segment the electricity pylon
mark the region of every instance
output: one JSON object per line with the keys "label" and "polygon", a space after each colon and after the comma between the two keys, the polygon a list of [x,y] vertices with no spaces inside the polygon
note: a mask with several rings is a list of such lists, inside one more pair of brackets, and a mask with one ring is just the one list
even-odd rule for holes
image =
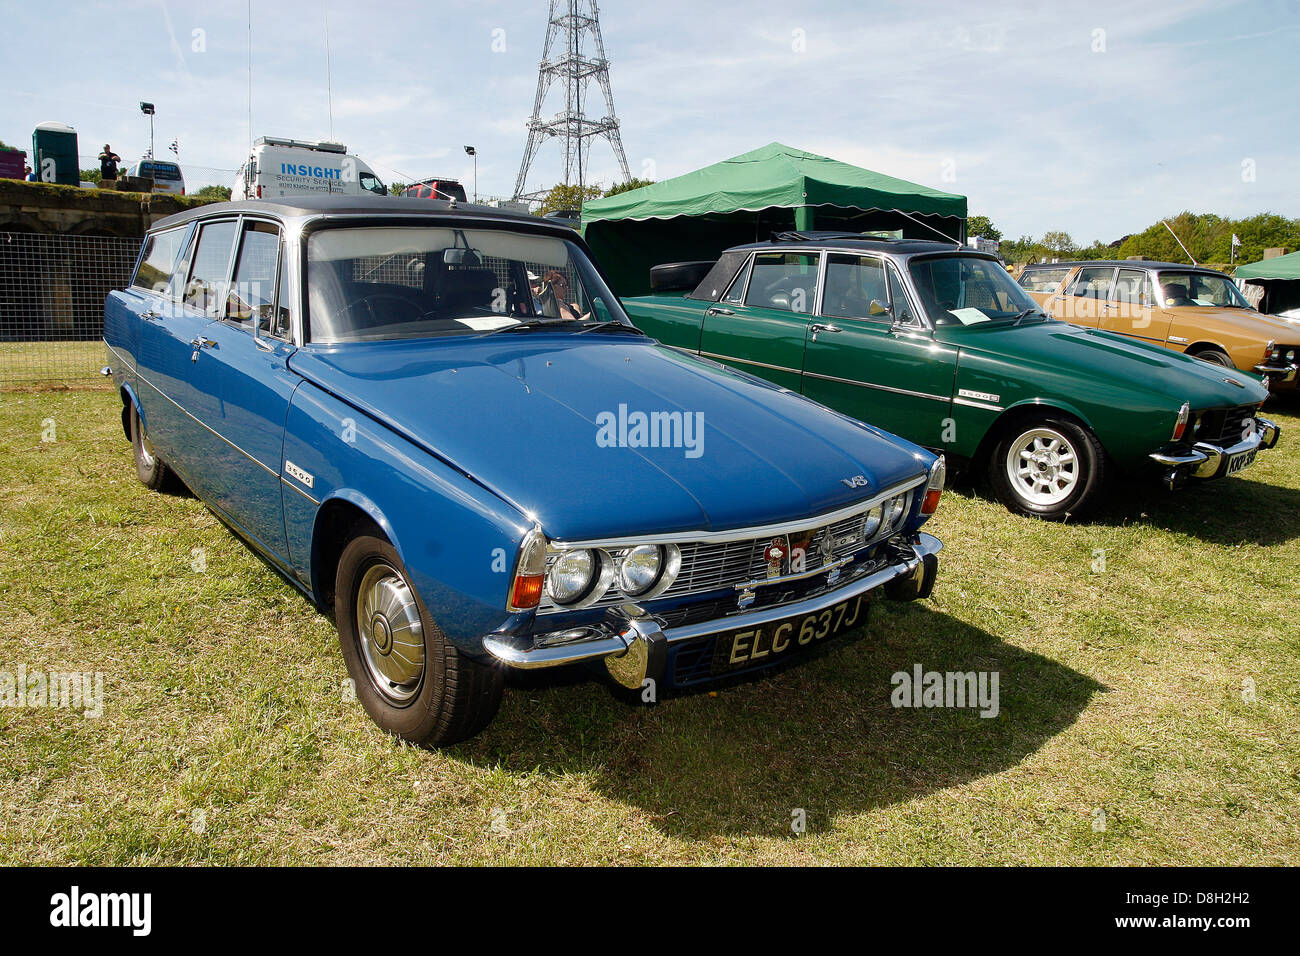
{"label": "electricity pylon", "polygon": [[[609,79],[609,64],[605,54],[596,0],[552,0],[532,117],[528,124],[529,133],[514,192],[514,199],[533,198],[534,194],[526,194],[526,178],[543,142],[552,136],[564,140],[564,184],[584,187],[592,138],[602,137],[608,140],[618,161],[625,181],[632,179],[619,133],[619,122],[615,113]],[[606,115],[598,120],[587,119],[583,109],[589,83],[594,77],[604,95]],[[558,79],[563,81],[565,108],[550,119],[542,119],[542,107],[552,84]],[[584,53],[584,42],[589,36],[594,45],[594,57]]]}

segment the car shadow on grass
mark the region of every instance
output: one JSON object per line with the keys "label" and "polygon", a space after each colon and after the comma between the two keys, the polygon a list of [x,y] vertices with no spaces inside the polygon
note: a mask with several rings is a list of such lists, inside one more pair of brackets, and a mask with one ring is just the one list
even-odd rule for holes
{"label": "car shadow on grass", "polygon": [[[1285,543],[1300,537],[1300,490],[1270,484],[1245,473],[1227,479],[1189,483],[1172,492],[1155,481],[1117,480],[1089,512],[1066,523],[1076,526],[1114,527],[1135,524],[1149,524],[1167,531],[1191,536],[1208,543],[1228,545],[1249,544],[1269,545]],[[962,476],[947,492],[971,499],[985,499],[1000,508],[987,486],[973,481],[969,476]],[[1008,522],[1042,520],[1006,514]]]}
{"label": "car shadow on grass", "polygon": [[[653,706],[629,706],[601,684],[568,672],[545,683],[531,677],[508,688],[499,718],[478,737],[450,751],[458,759],[515,774],[582,775],[598,793],[635,808],[664,834],[702,839],[720,835],[792,836],[791,823],[802,810],[809,834],[829,829],[840,816],[916,799],[1016,766],[1070,726],[1103,685],[1050,659],[1023,650],[926,605],[877,602],[868,627],[792,667],[716,690],[671,697]],[[997,715],[981,718],[979,708],[894,708],[892,675],[919,666],[925,671],[997,673]]]}

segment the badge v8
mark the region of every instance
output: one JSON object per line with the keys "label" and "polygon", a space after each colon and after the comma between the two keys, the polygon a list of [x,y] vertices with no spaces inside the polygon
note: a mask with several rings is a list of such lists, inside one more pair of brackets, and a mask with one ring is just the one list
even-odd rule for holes
{"label": "badge v8", "polygon": [[865,476],[860,474],[845,478],[840,479],[842,483],[849,488],[853,488],[868,487],[868,482]]}

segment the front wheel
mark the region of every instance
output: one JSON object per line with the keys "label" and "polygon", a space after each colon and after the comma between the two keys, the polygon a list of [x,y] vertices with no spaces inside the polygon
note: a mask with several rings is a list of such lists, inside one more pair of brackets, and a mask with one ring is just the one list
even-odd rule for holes
{"label": "front wheel", "polygon": [[359,700],[380,728],[405,740],[437,746],[450,744],[475,735],[493,719],[502,697],[503,674],[500,668],[468,658],[445,637],[414,590],[396,549],[384,538],[363,534],[353,539],[341,554],[336,577],[335,614],[342,652]]}
{"label": "front wheel", "polygon": [[1058,520],[1080,513],[1093,503],[1104,483],[1105,455],[1100,443],[1092,433],[1068,418],[1044,418],[1009,428],[995,448],[989,463],[990,480],[998,497],[1009,510],[1022,515]]}
{"label": "front wheel", "polygon": [[130,411],[130,426],[134,458],[138,479],[151,490],[162,491],[174,487],[176,480],[172,471],[156,453],[142,426],[137,408],[132,404]]}
{"label": "front wheel", "polygon": [[1229,368],[1234,368],[1233,362],[1227,355],[1216,349],[1208,349],[1193,353],[1194,357],[1218,366]]}

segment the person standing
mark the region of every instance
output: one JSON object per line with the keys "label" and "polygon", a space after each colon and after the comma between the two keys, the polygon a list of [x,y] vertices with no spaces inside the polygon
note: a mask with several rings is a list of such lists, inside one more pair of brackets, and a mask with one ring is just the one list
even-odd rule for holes
{"label": "person standing", "polygon": [[117,166],[121,159],[118,155],[113,152],[110,145],[106,143],[101,153],[98,158],[100,163],[101,179],[105,181],[116,181],[118,170]]}

